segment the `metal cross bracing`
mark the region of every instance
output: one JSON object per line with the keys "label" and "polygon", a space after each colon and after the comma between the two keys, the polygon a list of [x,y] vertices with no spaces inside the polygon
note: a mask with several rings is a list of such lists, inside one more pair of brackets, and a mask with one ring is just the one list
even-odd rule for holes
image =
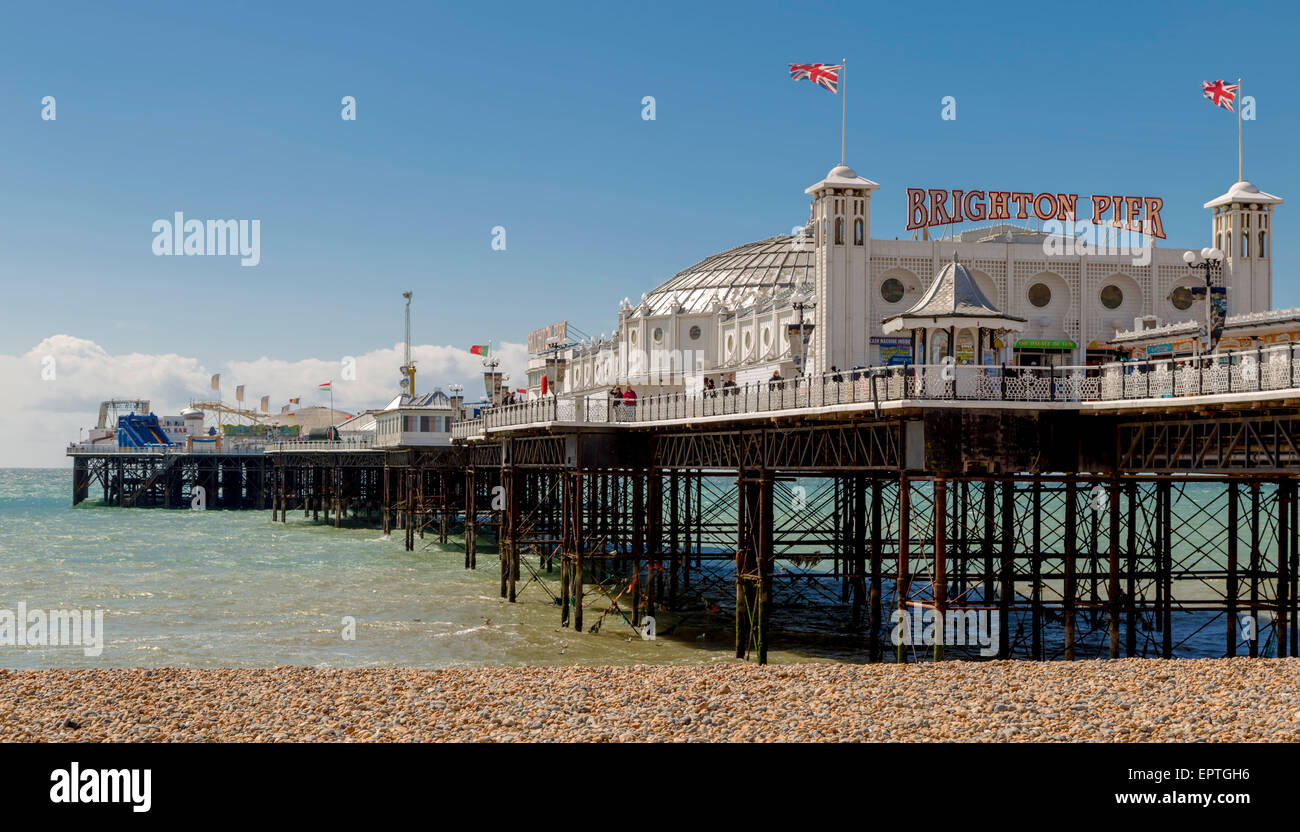
{"label": "metal cross bracing", "polygon": [[1157,419],[1119,423],[1117,427],[1118,463],[1120,471],[1164,473],[1179,472],[1281,474],[1294,473],[1300,466],[1300,415],[1286,412],[1273,412],[1265,415],[1219,414],[1214,418],[1182,419]]}
{"label": "metal cross bracing", "polygon": [[74,457],[73,476],[73,505],[91,499],[92,493],[97,492],[103,504],[107,506],[185,508],[200,505],[193,500],[202,486],[202,507],[216,509],[258,509],[268,507],[271,490],[271,466],[265,458],[251,455],[210,453],[193,454],[115,453],[101,455],[81,454]]}
{"label": "metal cross bracing", "polygon": [[896,420],[879,420],[844,424],[794,425],[776,429],[750,429],[731,431],[674,432],[655,435],[653,466],[665,469],[752,468],[761,467],[771,470],[868,470],[897,471],[902,465],[902,423]]}

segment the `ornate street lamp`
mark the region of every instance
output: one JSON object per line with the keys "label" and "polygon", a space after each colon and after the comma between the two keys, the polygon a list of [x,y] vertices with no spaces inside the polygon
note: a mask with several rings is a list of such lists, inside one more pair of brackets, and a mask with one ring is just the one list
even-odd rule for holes
{"label": "ornate street lamp", "polygon": [[1191,287],[1189,291],[1194,296],[1205,296],[1205,319],[1204,342],[1206,353],[1213,352],[1217,345],[1217,341],[1214,337],[1212,312],[1213,298],[1226,296],[1226,290],[1221,279],[1224,254],[1220,249],[1206,247],[1199,252],[1185,251],[1183,258],[1190,268],[1203,272],[1204,286]]}
{"label": "ornate street lamp", "polygon": [[805,287],[799,287],[790,297],[792,308],[798,312],[798,344],[799,352],[798,371],[800,376],[805,375],[805,364],[806,358],[805,351],[806,339],[804,317],[805,310],[815,306],[815,299],[810,291],[805,291]]}

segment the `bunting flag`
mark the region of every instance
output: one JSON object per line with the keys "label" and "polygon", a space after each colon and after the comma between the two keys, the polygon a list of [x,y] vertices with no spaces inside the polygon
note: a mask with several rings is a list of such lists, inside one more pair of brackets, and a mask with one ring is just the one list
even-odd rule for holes
{"label": "bunting flag", "polygon": [[260,404],[260,408],[263,413],[268,412],[269,406],[269,395],[264,395],[261,399]]}
{"label": "bunting flag", "polygon": [[470,349],[470,353],[474,355],[486,356],[486,352],[487,348],[485,345],[473,345]]}
{"label": "bunting flag", "polygon": [[291,405],[295,405],[300,403],[300,398],[294,397],[296,398],[290,398],[289,400],[289,404]]}
{"label": "bunting flag", "polygon": [[211,376],[211,389],[218,390],[219,386],[220,374],[215,374]]}
{"label": "bunting flag", "polygon": [[244,401],[244,385],[239,385],[236,389],[236,400],[240,402]]}

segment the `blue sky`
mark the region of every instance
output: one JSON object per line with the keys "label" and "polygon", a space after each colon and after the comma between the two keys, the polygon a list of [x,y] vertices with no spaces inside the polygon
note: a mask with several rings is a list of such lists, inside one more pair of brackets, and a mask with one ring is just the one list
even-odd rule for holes
{"label": "blue sky", "polygon": [[[722,248],[788,231],[807,217],[806,188],[839,160],[839,97],[790,77],[787,63],[848,60],[848,162],[882,187],[873,200],[873,237],[902,236],[908,186],[1161,195],[1169,246],[1208,245],[1209,217],[1200,204],[1226,190],[1236,176],[1235,118],[1199,96],[1200,81],[1243,76],[1259,116],[1247,126],[1246,178],[1290,201],[1277,211],[1274,306],[1300,305],[1293,260],[1300,234],[1296,42],[1296,5],[1150,4],[655,3],[651,4],[225,3],[199,6],[170,3],[49,3],[10,5],[0,26],[0,355],[20,355],[56,332],[95,342],[110,354],[178,352],[209,368],[264,358],[292,361],[391,347],[401,336],[401,290],[415,289],[415,340],[462,347],[488,340],[521,342],[528,330],[563,318],[594,334],[612,329],[617,304]],[[194,218],[260,218],[262,264],[243,269],[236,258],[154,257],[151,224],[179,210]],[[957,121],[939,119],[945,95],[958,99]],[[40,120],[40,101],[56,96],[57,121]],[[357,98],[356,122],[339,118],[344,95]],[[657,120],[641,120],[641,98],[656,97]],[[491,249],[491,228],[506,227],[507,250]]]}

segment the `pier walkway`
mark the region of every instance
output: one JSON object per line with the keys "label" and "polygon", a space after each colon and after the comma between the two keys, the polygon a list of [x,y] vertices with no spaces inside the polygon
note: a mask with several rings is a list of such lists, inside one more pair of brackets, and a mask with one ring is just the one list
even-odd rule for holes
{"label": "pier walkway", "polygon": [[1238,404],[1262,404],[1300,397],[1300,352],[1293,343],[1201,358],[1147,360],[1095,366],[1040,367],[945,365],[914,365],[863,368],[693,393],[646,395],[631,406],[610,400],[607,395],[553,396],[492,409],[482,418],[453,425],[453,439],[473,441],[497,432],[534,428],[592,425],[647,427],[762,419],[777,415],[795,416],[846,415],[866,411],[879,415],[913,406],[1101,412],[1169,410]]}

